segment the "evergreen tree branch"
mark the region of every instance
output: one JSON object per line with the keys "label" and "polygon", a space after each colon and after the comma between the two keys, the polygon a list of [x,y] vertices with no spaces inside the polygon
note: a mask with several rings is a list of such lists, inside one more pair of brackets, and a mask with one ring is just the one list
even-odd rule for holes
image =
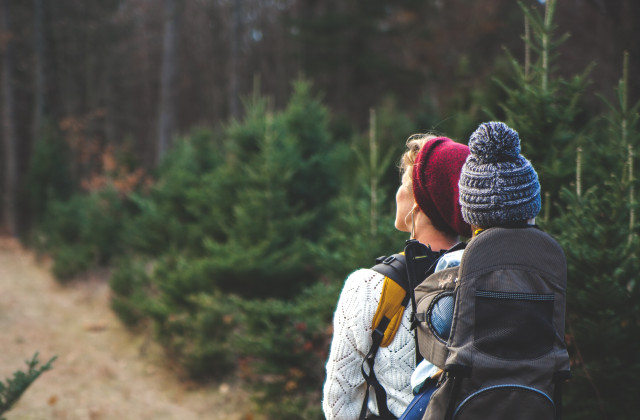
{"label": "evergreen tree branch", "polygon": [[[57,357],[55,356],[42,366],[38,367],[38,353],[35,353],[32,359],[26,361],[28,368],[27,372],[17,371],[13,374],[13,378],[6,378],[6,384],[0,381],[0,415],[10,410],[15,404],[30,385],[44,372],[52,369],[52,364]],[[5,420],[3,417],[1,420]]]}

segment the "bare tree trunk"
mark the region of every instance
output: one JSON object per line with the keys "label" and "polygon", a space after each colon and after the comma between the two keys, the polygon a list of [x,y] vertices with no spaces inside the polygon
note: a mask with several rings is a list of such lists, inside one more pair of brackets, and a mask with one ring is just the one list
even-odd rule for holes
{"label": "bare tree trunk", "polygon": [[242,1],[240,0],[234,0],[232,7],[232,22],[230,42],[229,80],[229,113],[232,118],[237,118],[240,116],[239,95],[239,62],[241,35]]}
{"label": "bare tree trunk", "polygon": [[163,44],[163,50],[160,91],[160,98],[158,122],[158,136],[156,146],[156,162],[158,164],[170,146],[172,138],[176,132],[175,123],[175,106],[174,104],[175,84],[177,69],[177,51],[178,17],[176,0],[165,0],[165,10]]}
{"label": "bare tree trunk", "polygon": [[376,112],[374,108],[371,108],[369,115],[369,134],[370,158],[369,162],[370,182],[370,186],[371,190],[370,195],[370,232],[372,237],[377,236],[377,216],[378,196],[377,192],[378,188],[378,173],[376,169],[378,166],[378,153],[376,133]]}
{"label": "bare tree trunk", "polygon": [[33,127],[33,144],[41,134],[46,105],[45,104],[46,93],[45,76],[45,52],[44,29],[44,9],[43,0],[34,0],[34,43],[35,61],[34,65],[35,79]]}
{"label": "bare tree trunk", "polygon": [[2,102],[2,127],[4,180],[2,205],[3,215],[3,229],[12,236],[17,236],[16,188],[18,179],[17,172],[17,152],[14,119],[14,104],[12,78],[13,65],[11,31],[7,0],[0,0],[0,33],[6,42],[2,46],[2,67],[1,72]]}
{"label": "bare tree trunk", "polygon": [[531,44],[530,46],[531,39],[530,28],[530,24],[529,20],[527,16],[525,16],[525,57],[524,70],[525,82],[527,83],[529,82],[531,63]]}
{"label": "bare tree trunk", "polygon": [[277,36],[279,45],[278,50],[277,65],[276,75],[277,73],[277,87],[276,89],[278,101],[277,103],[279,107],[283,107],[287,102],[288,97],[287,92],[291,78],[289,76],[290,72],[289,69],[293,63],[287,63],[290,52],[289,49],[290,48],[287,35],[284,28],[282,26],[278,28]]}
{"label": "bare tree trunk", "polygon": [[233,119],[240,117],[239,80],[238,72],[240,68],[239,60],[240,54],[240,42],[242,34],[241,28],[242,20],[242,0],[235,0],[233,3],[231,22],[231,54],[229,62],[229,113]]}

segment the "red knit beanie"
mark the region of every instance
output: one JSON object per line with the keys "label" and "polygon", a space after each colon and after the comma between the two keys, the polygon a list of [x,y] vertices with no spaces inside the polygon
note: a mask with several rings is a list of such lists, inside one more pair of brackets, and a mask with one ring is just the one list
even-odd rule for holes
{"label": "red knit beanie", "polygon": [[435,227],[445,232],[456,234],[466,237],[471,237],[471,227],[463,220],[459,200],[459,193],[458,184],[462,167],[469,153],[469,148],[465,145],[457,143],[447,137],[437,137],[426,142],[419,152],[414,164],[412,177],[414,198],[421,211],[427,215]]}

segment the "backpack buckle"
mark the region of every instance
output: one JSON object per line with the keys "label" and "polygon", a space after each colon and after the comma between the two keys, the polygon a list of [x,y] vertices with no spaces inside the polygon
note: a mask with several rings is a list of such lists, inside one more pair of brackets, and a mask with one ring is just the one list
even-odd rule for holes
{"label": "backpack buckle", "polygon": [[382,263],[386,265],[390,265],[397,259],[392,255],[387,257],[382,260]]}

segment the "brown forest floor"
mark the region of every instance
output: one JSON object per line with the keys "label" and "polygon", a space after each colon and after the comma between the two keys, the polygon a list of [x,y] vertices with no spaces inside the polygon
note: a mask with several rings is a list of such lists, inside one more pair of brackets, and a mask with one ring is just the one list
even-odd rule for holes
{"label": "brown forest floor", "polygon": [[251,418],[247,397],[232,384],[200,386],[179,379],[179,375],[170,368],[157,345],[148,337],[133,334],[124,328],[109,307],[109,289],[105,280],[96,275],[83,281],[64,286],[56,282],[49,273],[46,263],[36,261],[35,257],[13,240],[0,237],[0,380],[5,380],[17,370],[26,370],[25,361],[39,351],[41,364],[57,354],[52,370],[46,372],[29,387],[16,406],[4,416],[9,420],[46,419],[93,420],[195,419],[208,420],[221,419],[238,420]]}

